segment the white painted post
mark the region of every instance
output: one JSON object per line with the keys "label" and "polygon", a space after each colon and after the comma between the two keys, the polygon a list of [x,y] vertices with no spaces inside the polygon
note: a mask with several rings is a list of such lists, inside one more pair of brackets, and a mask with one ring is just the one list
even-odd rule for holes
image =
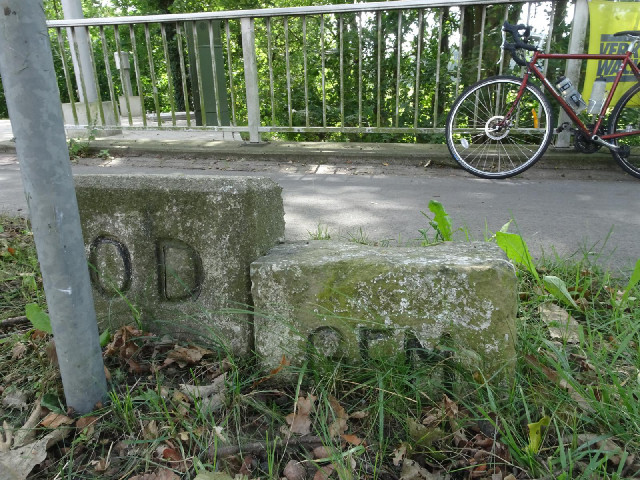
{"label": "white painted post", "polygon": [[[575,54],[580,54],[584,53],[584,48],[589,16],[588,4],[587,0],[576,0],[574,12],[574,17],[570,39],[568,53]],[[581,60],[566,60],[565,76],[579,89]],[[571,133],[567,130],[563,130],[557,137],[555,146],[558,148],[569,148]],[[567,122],[572,123],[565,111],[561,109],[558,121],[558,127]],[[550,79],[554,81],[557,79]]]}
{"label": "white painted post", "polygon": [[[94,77],[89,48],[90,48],[89,38],[84,28],[79,28],[75,29],[75,38],[78,44],[79,59],[76,53],[70,27],[67,32],[74,68],[80,101],[90,103],[98,100],[98,94],[95,87],[96,83]],[[62,6],[65,19],[73,19],[84,18],[82,8],[81,0],[62,0]],[[81,78],[84,78],[84,85],[86,92],[83,91]]]}
{"label": "white painted post", "polygon": [[242,42],[245,74],[246,94],[248,122],[250,137],[250,143],[259,143],[261,140],[258,129],[260,125],[260,109],[258,87],[258,80],[255,44],[254,19],[245,17],[241,19]]}
{"label": "white painted post", "polygon": [[0,37],[3,42],[0,51],[0,71],[11,122],[16,139],[16,148],[40,265],[67,406],[82,414],[91,411],[96,403],[106,400],[107,389],[85,250],[64,128],[60,99],[42,1],[28,0],[0,0]]}

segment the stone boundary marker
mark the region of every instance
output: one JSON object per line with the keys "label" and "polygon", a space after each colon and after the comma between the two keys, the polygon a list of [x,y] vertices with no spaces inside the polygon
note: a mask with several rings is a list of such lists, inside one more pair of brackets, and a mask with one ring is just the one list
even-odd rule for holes
{"label": "stone boundary marker", "polygon": [[429,352],[443,345],[452,350],[454,356],[481,369],[487,377],[505,368],[510,372],[515,366],[515,322],[517,307],[517,282],[514,268],[497,245],[485,243],[443,244],[430,247],[412,248],[394,247],[386,248],[365,246],[351,243],[337,244],[327,240],[279,245],[251,264],[252,291],[256,314],[254,321],[256,351],[265,370],[277,368],[284,354],[294,365],[302,365],[306,359],[325,358],[355,362],[404,354],[418,361],[431,358]]}
{"label": "stone boundary marker", "polygon": [[[184,338],[205,335],[209,340],[217,338],[234,354],[249,354],[253,348],[253,332],[247,306],[251,304],[249,265],[284,238],[284,212],[280,186],[267,178],[226,177],[177,175],[80,175],[75,177],[77,195],[85,243],[89,260],[97,316],[101,326],[117,327],[133,321],[137,316],[150,331],[166,331]],[[237,309],[241,313],[229,312],[224,309]]]}

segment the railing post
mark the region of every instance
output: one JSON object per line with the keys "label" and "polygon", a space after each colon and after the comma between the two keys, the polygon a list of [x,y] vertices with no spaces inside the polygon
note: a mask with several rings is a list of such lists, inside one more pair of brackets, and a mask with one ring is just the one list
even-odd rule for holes
{"label": "railing post", "polygon": [[259,143],[261,139],[258,129],[260,125],[260,109],[258,87],[258,78],[255,43],[254,19],[245,17],[241,19],[242,42],[246,90],[247,111],[250,139],[250,143]]}
{"label": "railing post", "polygon": [[[86,30],[83,27],[75,29],[75,39],[77,42],[79,55],[76,55],[73,36],[71,33],[72,28],[68,28],[68,36],[71,54],[75,72],[79,95],[81,102],[91,103],[97,101],[98,97],[95,80],[92,69],[92,64],[90,54],[90,40]],[[62,0],[62,6],[65,19],[80,19],[84,18],[82,8],[81,0]],[[87,121],[91,124],[91,118]]]}
{"label": "railing post", "polygon": [[[569,44],[568,53],[583,54],[589,16],[588,4],[587,0],[576,0],[572,29]],[[580,75],[581,60],[567,60],[565,71],[565,75],[577,88]],[[568,148],[570,145],[570,132],[564,129],[557,137],[555,146],[558,148]],[[558,120],[558,127],[567,122],[571,123],[570,119],[564,110],[560,110],[560,114]]]}

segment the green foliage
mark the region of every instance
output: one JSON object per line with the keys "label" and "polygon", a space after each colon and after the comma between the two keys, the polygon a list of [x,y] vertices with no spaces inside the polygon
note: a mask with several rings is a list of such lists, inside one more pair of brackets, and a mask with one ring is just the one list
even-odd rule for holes
{"label": "green foliage", "polygon": [[640,258],[636,263],[635,267],[632,273],[629,281],[625,289],[622,297],[620,301],[620,305],[624,306],[628,300],[631,292],[634,287],[640,282]]}
{"label": "green foliage", "polygon": [[30,303],[25,306],[25,314],[27,318],[34,328],[52,335],[52,330],[50,318],[48,314],[36,303]]}
{"label": "green foliage", "polygon": [[539,283],[540,279],[535,267],[534,261],[529,252],[527,245],[520,235],[500,231],[495,234],[496,243],[504,250],[508,258],[514,262],[524,267],[533,277]]}
{"label": "green foliage", "polygon": [[329,232],[328,226],[320,224],[318,224],[316,231],[308,231],[309,235],[312,240],[330,240],[331,236]]}

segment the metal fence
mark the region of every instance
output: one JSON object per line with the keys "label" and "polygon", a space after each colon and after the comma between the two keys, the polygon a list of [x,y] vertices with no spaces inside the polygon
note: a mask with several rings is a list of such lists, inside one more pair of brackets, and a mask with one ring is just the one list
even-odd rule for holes
{"label": "metal fence", "polygon": [[[99,129],[123,128],[128,129],[200,129],[241,132],[255,143],[265,134],[295,135],[310,134],[320,138],[338,135],[378,134],[428,138],[442,133],[449,104],[464,86],[491,74],[505,73],[514,69],[508,58],[498,64],[502,22],[536,21],[544,36],[542,43],[547,51],[553,39],[567,38],[569,20],[557,18],[555,2],[511,1],[463,1],[408,0],[402,1],[343,5],[203,13],[50,21],[49,25],[62,99],[66,104],[66,124]],[[567,18],[574,10],[571,1],[566,8]]]}

